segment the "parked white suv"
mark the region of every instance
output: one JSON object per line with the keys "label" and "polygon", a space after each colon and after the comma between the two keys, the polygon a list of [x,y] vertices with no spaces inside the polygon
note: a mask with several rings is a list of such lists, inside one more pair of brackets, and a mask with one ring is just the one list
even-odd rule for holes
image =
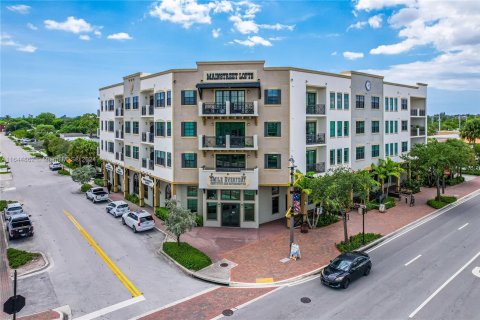
{"label": "parked white suv", "polygon": [[19,214],[24,213],[23,208],[21,204],[17,202],[18,203],[13,203],[7,204],[7,206],[4,210],[4,217],[6,221],[10,219],[13,216]]}
{"label": "parked white suv", "polygon": [[60,170],[62,169],[62,165],[58,162],[52,162],[49,164],[49,168],[51,171]]}
{"label": "parked white suv", "polygon": [[114,202],[110,202],[106,207],[106,212],[111,214],[116,217],[122,216],[124,214],[129,212],[129,208],[127,203],[123,201],[112,201]]}
{"label": "parked white suv", "polygon": [[156,226],[153,217],[146,211],[142,210],[137,212],[128,212],[122,215],[122,225],[126,225],[132,229],[135,234],[138,231],[144,231],[152,229]]}

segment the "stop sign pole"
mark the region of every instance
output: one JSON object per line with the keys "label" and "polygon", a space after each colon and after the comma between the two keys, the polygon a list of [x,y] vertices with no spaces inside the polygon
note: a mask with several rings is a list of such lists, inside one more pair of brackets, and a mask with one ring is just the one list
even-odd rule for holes
{"label": "stop sign pole", "polygon": [[20,311],[25,305],[25,299],[22,295],[17,295],[17,272],[18,271],[14,270],[14,295],[7,300],[4,304],[3,307],[3,311],[8,314],[13,315],[13,320],[16,320],[16,313]]}

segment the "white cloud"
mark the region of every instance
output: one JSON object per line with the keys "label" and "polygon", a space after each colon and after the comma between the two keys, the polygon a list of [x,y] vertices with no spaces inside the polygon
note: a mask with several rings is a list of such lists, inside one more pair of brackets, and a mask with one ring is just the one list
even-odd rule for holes
{"label": "white cloud", "polygon": [[26,5],[10,5],[12,6],[7,6],[7,9],[13,12],[19,13],[22,14],[28,14],[31,8],[30,6]]}
{"label": "white cloud", "polygon": [[0,36],[0,42],[1,46],[16,46],[18,45],[8,33],[2,32]]}
{"label": "white cloud", "polygon": [[218,38],[220,35],[220,33],[221,29],[219,28],[215,29],[212,30],[212,35],[214,38]]}
{"label": "white cloud", "polygon": [[18,51],[30,53],[34,53],[37,49],[38,48],[32,45],[20,45],[22,46],[18,46],[16,50]]}
{"label": "white cloud", "polygon": [[226,0],[221,2],[218,6],[213,3],[201,4],[194,0],[163,0],[153,6],[149,13],[151,16],[156,17],[163,21],[169,21],[173,23],[181,24],[185,28],[189,28],[194,24],[210,24],[211,22],[210,11],[213,9],[222,12],[221,10],[228,10],[229,8]]}
{"label": "white cloud", "polygon": [[364,21],[360,21],[354,24],[351,24],[347,29],[347,31],[351,29],[363,29],[367,24],[368,23]]}
{"label": "white cloud", "polygon": [[337,55],[337,51],[335,51],[331,53],[332,56],[336,56]]}
{"label": "white cloud", "polygon": [[368,11],[381,9],[387,7],[394,7],[400,5],[409,5],[413,4],[416,0],[358,0],[355,6],[356,11],[357,10],[363,10]]}
{"label": "white cloud", "polygon": [[368,23],[372,29],[373,28],[376,29],[381,27],[383,19],[381,14],[373,16],[368,19]]}
{"label": "white cloud", "polygon": [[37,28],[34,24],[30,23],[27,23],[27,27],[32,30],[38,30],[38,26]]}
{"label": "white cloud", "polygon": [[273,41],[280,41],[285,39],[285,37],[269,37],[268,40]]}
{"label": "white cloud", "polygon": [[90,36],[88,35],[80,35],[79,38],[81,40],[88,41],[90,40]]}
{"label": "white cloud", "polygon": [[258,26],[265,29],[278,30],[276,31],[283,30],[293,31],[296,25],[286,25],[278,23],[275,24],[261,24]]}
{"label": "white cloud", "polygon": [[129,40],[133,39],[129,34],[124,32],[122,32],[113,34],[107,36],[107,39],[116,40]]}
{"label": "white cloud", "polygon": [[359,59],[364,57],[364,54],[360,52],[356,52],[347,51],[343,52],[343,57],[349,60],[354,60]]}
{"label": "white cloud", "polygon": [[269,41],[259,36],[252,36],[250,37],[249,37],[245,40],[239,40],[235,39],[234,42],[238,44],[250,47],[253,47],[257,45],[268,46],[272,46],[272,43]]}
{"label": "white cloud", "polygon": [[74,33],[74,34],[95,32],[94,31],[99,27],[95,27],[83,19],[80,18],[78,19],[70,15],[64,22],[59,22],[52,20],[45,20],[44,23],[46,29],[53,30],[59,30]]}
{"label": "white cloud", "polygon": [[228,19],[233,22],[234,26],[235,29],[239,32],[243,34],[258,33],[259,29],[259,26],[252,20],[243,20],[241,16],[237,15],[238,16],[232,16]]}
{"label": "white cloud", "polygon": [[[101,35],[102,34],[100,30],[95,30],[93,33],[95,36],[100,37]],[[103,28],[104,27],[99,27],[99,29]]]}

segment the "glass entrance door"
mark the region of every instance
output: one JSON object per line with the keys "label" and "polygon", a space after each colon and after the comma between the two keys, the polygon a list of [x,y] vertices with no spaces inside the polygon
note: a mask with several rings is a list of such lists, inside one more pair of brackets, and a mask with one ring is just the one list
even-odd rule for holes
{"label": "glass entrance door", "polygon": [[222,203],[222,226],[229,227],[240,227],[240,204],[236,203]]}
{"label": "glass entrance door", "polygon": [[315,106],[316,104],[316,94],[313,92],[307,92],[306,99],[307,106]]}

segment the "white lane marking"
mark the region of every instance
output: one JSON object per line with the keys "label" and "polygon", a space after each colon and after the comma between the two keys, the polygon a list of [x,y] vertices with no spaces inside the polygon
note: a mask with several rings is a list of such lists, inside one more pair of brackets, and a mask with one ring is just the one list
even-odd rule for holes
{"label": "white lane marking", "polygon": [[462,226],[457,229],[460,230],[467,226],[469,223],[467,223]]}
{"label": "white lane marking", "polygon": [[17,190],[16,189],[16,187],[11,187],[3,189],[4,192],[11,191]]}
{"label": "white lane marking", "polygon": [[209,288],[202,291],[196,293],[190,296],[180,299],[168,304],[156,309],[148,311],[145,313],[138,316],[136,316],[130,319],[131,320],[136,320],[151,314],[165,309],[183,302],[194,298],[214,290],[220,288],[220,286],[214,286]]}
{"label": "white lane marking", "polygon": [[409,318],[412,318],[427,304],[446,286],[459,274],[466,268],[476,259],[480,256],[480,252],[479,252],[462,267],[454,274],[443,284],[434,292],[418,307],[409,315]]}
{"label": "white lane marking", "polygon": [[126,307],[142,301],[146,300],[144,296],[142,295],[137,297],[136,297],[107,307],[88,314],[82,316],[77,318],[73,318],[76,320],[89,320],[94,319],[115,311]]}
{"label": "white lane marking", "polygon": [[472,270],[472,274],[480,278],[480,267],[476,267]]}
{"label": "white lane marking", "polygon": [[417,256],[405,264],[405,266],[407,266],[422,256],[423,255],[419,255]]}

